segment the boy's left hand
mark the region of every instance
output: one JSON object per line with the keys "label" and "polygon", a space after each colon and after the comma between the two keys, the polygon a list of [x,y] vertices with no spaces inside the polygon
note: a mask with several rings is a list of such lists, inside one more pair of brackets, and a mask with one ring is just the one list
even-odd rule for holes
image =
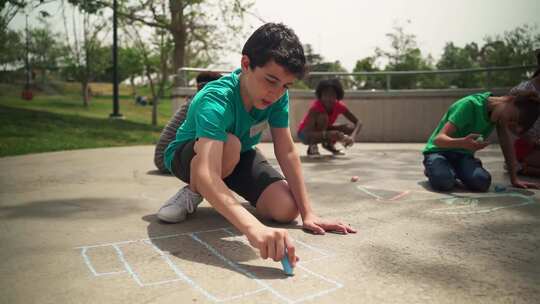
{"label": "boy's left hand", "polygon": [[308,215],[303,221],[303,228],[311,231],[316,234],[325,234],[326,231],[333,231],[344,234],[353,233],[358,232],[348,224],[344,224],[338,221],[322,219],[315,215]]}
{"label": "boy's left hand", "polygon": [[540,189],[540,188],[539,184],[531,182],[523,181],[517,179],[512,181],[512,185],[516,187],[521,188],[528,189],[526,188]]}

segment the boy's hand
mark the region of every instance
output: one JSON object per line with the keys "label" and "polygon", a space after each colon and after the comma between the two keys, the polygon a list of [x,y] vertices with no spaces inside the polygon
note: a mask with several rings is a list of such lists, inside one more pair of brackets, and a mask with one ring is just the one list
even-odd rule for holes
{"label": "boy's hand", "polygon": [[477,138],[482,135],[474,133],[472,133],[463,138],[463,148],[474,151],[480,150],[484,148],[490,144],[490,142],[486,141],[478,141]]}
{"label": "boy's hand", "polygon": [[343,234],[354,233],[358,232],[350,226],[337,221],[330,220],[326,220],[322,219],[315,215],[308,215],[303,220],[303,228],[311,231],[316,234],[325,234],[326,231],[333,231],[338,232]]}
{"label": "boy's hand", "polygon": [[277,262],[281,260],[285,253],[285,249],[287,249],[288,258],[292,267],[295,267],[298,257],[295,256],[295,248],[288,235],[287,230],[283,229],[273,228],[262,225],[258,227],[250,229],[246,235],[251,245],[259,250],[261,258],[265,259],[270,258]]}
{"label": "boy's hand", "polygon": [[522,188],[527,189],[527,188],[540,189],[539,184],[531,182],[524,181],[518,180],[520,179],[516,179],[511,181],[512,185],[518,188]]}
{"label": "boy's hand", "polygon": [[341,141],[344,147],[349,147],[353,145],[354,143],[353,139],[349,136],[348,135],[344,135],[343,139]]}

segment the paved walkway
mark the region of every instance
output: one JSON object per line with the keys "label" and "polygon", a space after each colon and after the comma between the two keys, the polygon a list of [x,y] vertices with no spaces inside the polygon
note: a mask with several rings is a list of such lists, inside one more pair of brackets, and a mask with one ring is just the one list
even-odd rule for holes
{"label": "paved walkway", "polygon": [[[537,192],[522,190],[480,194],[461,192],[449,194],[435,193],[426,188],[418,144],[356,144],[345,157],[314,160],[302,159],[306,181],[315,210],[322,216],[338,218],[357,227],[359,234],[345,236],[334,234],[316,236],[303,232],[298,225],[286,226],[296,243],[301,261],[294,277],[285,277],[279,263],[261,260],[241,235],[205,202],[187,222],[174,225],[160,223],[154,215],[160,205],[182,185],[176,178],[154,174],[152,162],[153,147],[148,146],[59,152],[0,159],[0,303],[378,303],[537,303],[540,298],[540,208]],[[486,167],[494,174],[494,184],[505,184],[500,151],[495,146],[480,154]],[[262,149],[275,165],[270,144],[262,144]],[[354,174],[360,177],[355,184],[349,180]]]}

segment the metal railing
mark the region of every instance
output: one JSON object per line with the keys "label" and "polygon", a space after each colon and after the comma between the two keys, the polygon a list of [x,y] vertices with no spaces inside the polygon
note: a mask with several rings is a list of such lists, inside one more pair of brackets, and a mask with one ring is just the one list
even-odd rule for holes
{"label": "metal railing", "polygon": [[[400,71],[384,71],[362,72],[309,72],[306,76],[306,78],[315,76],[330,77],[335,77],[364,76],[368,77],[381,76],[385,76],[386,91],[392,90],[392,76],[402,76],[406,75],[411,76],[433,74],[431,75],[459,74],[466,73],[464,74],[485,73],[486,89],[491,87],[493,72],[514,71],[526,71],[538,68],[538,65],[525,65],[523,66],[509,66],[497,67],[475,68],[462,69],[440,70],[422,70]],[[180,77],[182,83],[186,88],[188,85],[189,78],[189,73],[195,73],[211,71],[221,73],[230,73],[230,70],[221,70],[201,68],[197,68],[183,67],[178,70],[178,77]]]}

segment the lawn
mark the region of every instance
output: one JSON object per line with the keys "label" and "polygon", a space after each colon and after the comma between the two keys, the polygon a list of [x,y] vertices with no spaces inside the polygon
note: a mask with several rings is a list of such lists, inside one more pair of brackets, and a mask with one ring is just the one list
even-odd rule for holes
{"label": "lawn", "polygon": [[164,99],[158,106],[158,127],[151,126],[151,106],[136,106],[126,87],[121,87],[120,112],[126,118],[122,120],[115,120],[109,119],[109,115],[112,111],[112,98],[107,85],[96,85],[92,87],[97,96],[93,97],[88,108],[84,107],[76,84],[66,84],[62,95],[40,92],[36,92],[33,100],[27,101],[20,98],[21,86],[0,84],[0,157],[53,151],[103,147],[154,144],[159,137],[160,131],[171,115],[171,99]]}

